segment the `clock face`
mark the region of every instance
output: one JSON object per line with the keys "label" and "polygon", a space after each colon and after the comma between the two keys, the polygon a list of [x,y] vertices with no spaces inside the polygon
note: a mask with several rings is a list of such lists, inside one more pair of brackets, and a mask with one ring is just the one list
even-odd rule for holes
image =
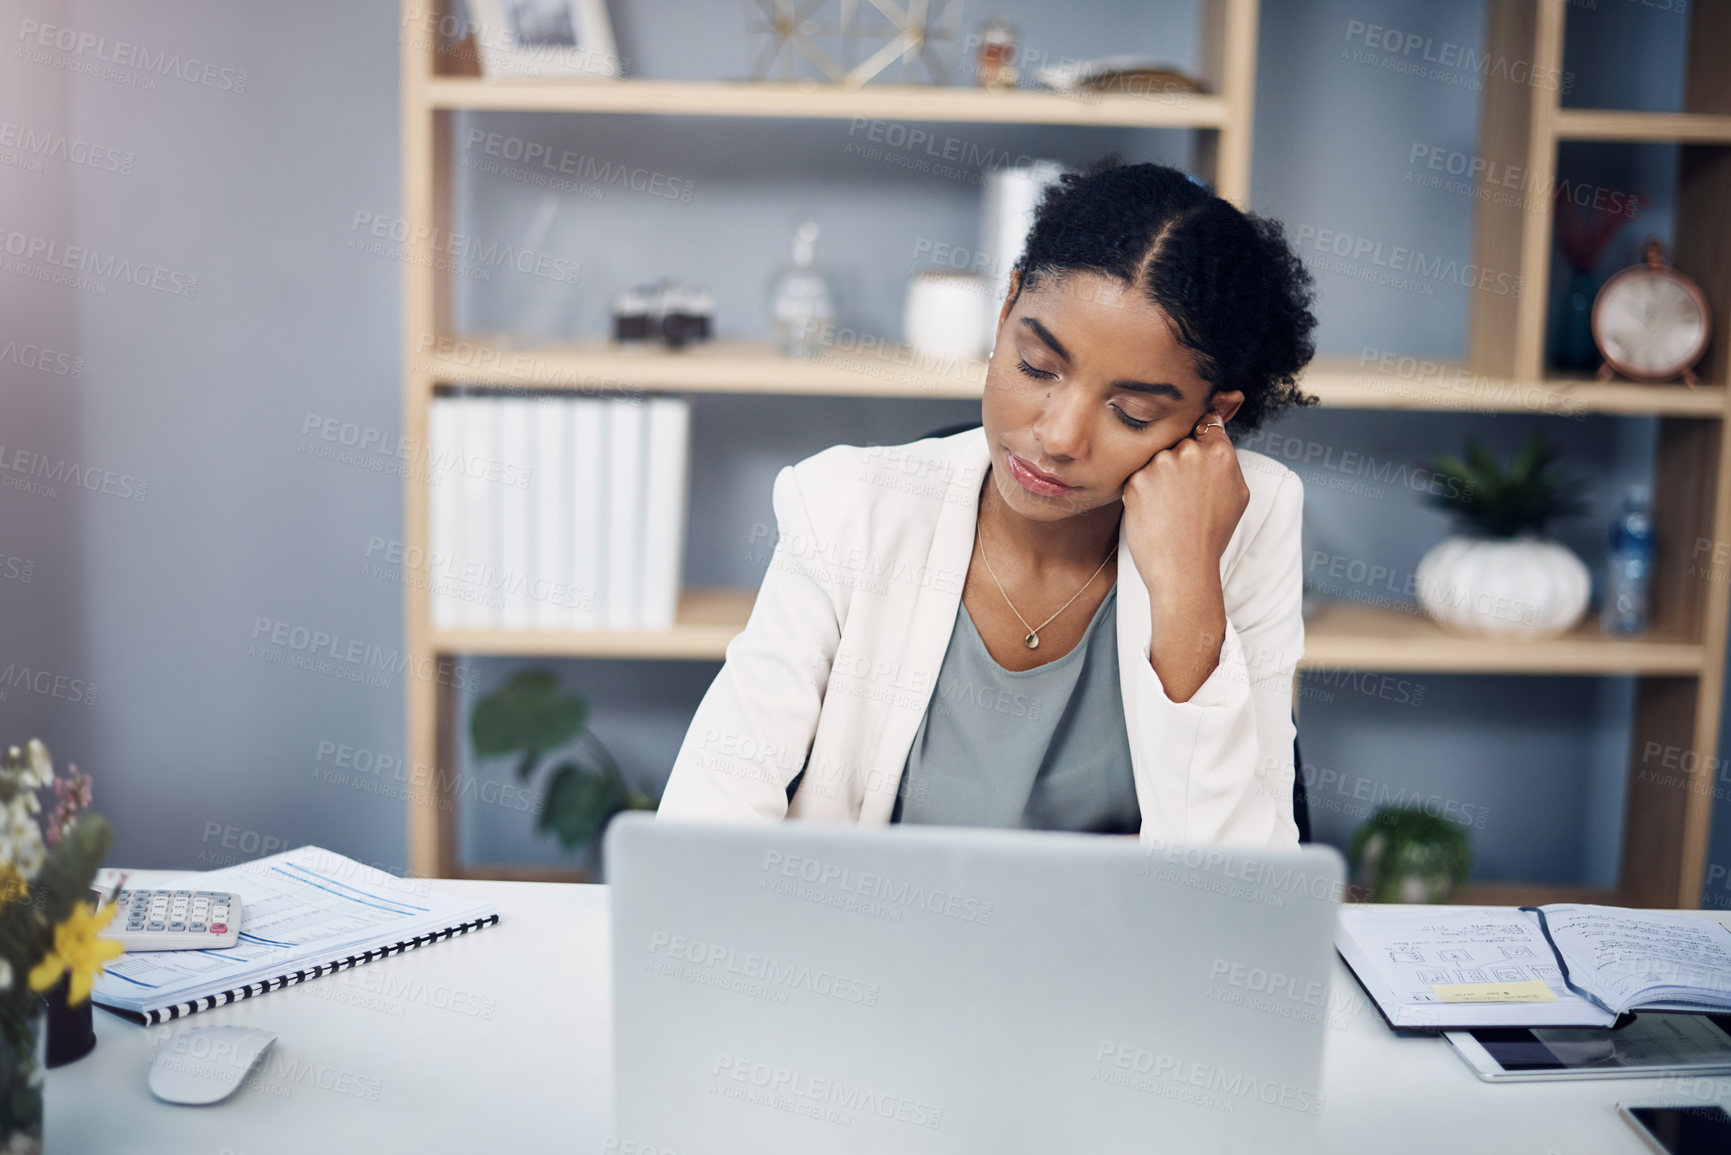
{"label": "clock face", "polygon": [[1692,366],[1705,348],[1707,321],[1701,302],[1690,286],[1668,273],[1637,267],[1613,278],[1602,291],[1594,312],[1595,336],[1606,359],[1630,375],[1659,378],[1673,376]]}

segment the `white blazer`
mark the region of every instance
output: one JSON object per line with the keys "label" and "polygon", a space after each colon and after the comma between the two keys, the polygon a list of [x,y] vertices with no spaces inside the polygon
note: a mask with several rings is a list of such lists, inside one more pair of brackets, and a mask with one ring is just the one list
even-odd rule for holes
{"label": "white blazer", "polygon": [[[673,767],[658,814],[674,819],[772,821],[784,818],[885,825],[891,816],[903,768],[951,638],[975,538],[979,496],[992,456],[981,427],[890,447],[833,446],[780,471],[772,489],[779,536],[748,622],[726,647],[724,664],[698,707]],[[1217,668],[1186,703],[1170,701],[1150,661],[1151,604],[1122,532],[1118,544],[1117,645],[1124,714],[1144,841],[1284,847],[1298,842],[1292,810],[1293,754],[1292,683],[1303,645],[1301,532],[1302,482],[1295,473],[1265,455],[1236,450],[1251,497],[1220,562],[1228,625]],[[791,803],[785,788],[804,769]]]}

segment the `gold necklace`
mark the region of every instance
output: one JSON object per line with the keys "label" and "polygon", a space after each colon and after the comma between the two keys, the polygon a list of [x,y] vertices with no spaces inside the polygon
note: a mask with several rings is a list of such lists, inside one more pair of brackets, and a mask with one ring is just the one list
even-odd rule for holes
{"label": "gold necklace", "polygon": [[979,539],[981,555],[988,571],[1012,611],[1029,631],[1024,640],[1026,647],[1031,650],[1037,649],[1040,643],[1038,630],[1042,629],[1069,607],[1092,582],[1116,553],[1116,547],[1108,553],[1094,573],[1075,594],[1056,612],[1037,627],[1031,626],[1013,605],[991,565],[986,554],[982,532]]}

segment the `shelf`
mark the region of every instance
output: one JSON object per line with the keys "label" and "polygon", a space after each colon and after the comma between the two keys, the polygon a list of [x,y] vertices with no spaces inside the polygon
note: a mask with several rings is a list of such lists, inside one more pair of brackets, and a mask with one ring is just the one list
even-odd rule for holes
{"label": "shelf", "polygon": [[514,863],[457,863],[452,866],[448,877],[492,881],[565,883],[590,883],[595,881],[586,870],[572,867],[530,865]]}
{"label": "shelf", "polygon": [[1425,411],[1506,412],[1570,416],[1586,413],[1674,416],[1723,419],[1728,393],[1724,386],[1649,385],[1626,381],[1598,382],[1589,377],[1558,377],[1532,381],[1518,381],[1469,372],[1463,365],[1411,357],[1397,358],[1395,372],[1384,372],[1351,358],[1317,358],[1300,378],[1300,386],[1329,408]]}
{"label": "shelf", "polygon": [[675,626],[670,630],[595,631],[486,630],[440,631],[433,635],[433,649],[445,654],[530,656],[539,657],[722,660],[728,642],[744,627],[757,593],[748,589],[686,589],[680,595]]}
{"label": "shelf", "polygon": [[[1039,90],[995,91],[972,87],[873,84],[855,89],[809,82],[638,80],[596,81],[498,81],[461,77],[438,77],[424,85],[426,105],[436,109],[496,110],[766,118],[1117,126],[1219,129],[1228,119],[1227,103],[1217,95],[1066,94]],[[936,163],[972,164],[976,158],[946,154],[943,141],[897,142],[871,137],[874,143],[924,156]]]}
{"label": "shelf", "polygon": [[1622,674],[1698,676],[1703,664],[1703,647],[1696,643],[1650,636],[1625,639],[1607,636],[1591,621],[1558,638],[1543,640],[1478,639],[1446,632],[1416,610],[1405,612],[1344,602],[1323,604],[1306,623],[1306,643],[1301,669],[1434,673],[1599,675]]}
{"label": "shelf", "polygon": [[1559,109],[1555,115],[1554,134],[1557,140],[1587,140],[1668,143],[1712,143],[1731,144],[1731,115],[1575,109]]}
{"label": "shelf", "polygon": [[986,368],[985,361],[944,361],[919,355],[902,345],[826,349],[810,360],[780,356],[767,343],[717,339],[674,352],[654,347],[622,346],[599,340],[556,346],[517,346],[487,334],[471,338],[440,338],[430,354],[417,357],[416,366],[434,382],[487,386],[553,388],[579,390],[647,390],[880,397],[981,398]]}
{"label": "shelf", "polygon": [[1451,903],[1459,905],[1515,906],[1560,903],[1576,903],[1606,905],[1625,905],[1619,890],[1613,887],[1597,887],[1581,884],[1530,882],[1469,883]]}
{"label": "shelf", "polygon": [[[985,382],[985,361],[945,362],[914,353],[906,345],[874,346],[868,352],[829,350],[810,360],[783,357],[761,341],[707,341],[677,353],[646,346],[619,346],[607,341],[576,341],[570,345],[516,345],[492,333],[468,338],[440,338],[416,365],[435,383],[574,390],[663,390],[693,393],[777,393],[815,397],[870,397],[979,398]],[[1594,381],[1591,377],[1550,377],[1541,381],[1515,381],[1466,371],[1464,365],[1401,357],[1394,373],[1358,365],[1353,358],[1318,357],[1300,377],[1300,385],[1330,409],[1385,409],[1536,414],[1620,414],[1624,416],[1725,417],[1726,387]]]}
{"label": "shelf", "polygon": [[[492,334],[468,338],[441,338],[418,365],[433,382],[483,386],[841,396],[979,399],[983,390],[986,362],[940,362],[899,345],[825,352],[810,361],[783,357],[762,341],[714,340],[677,352],[597,340],[558,346],[517,345]],[[1358,365],[1352,358],[1319,358],[1303,374],[1299,384],[1329,408],[1422,411],[1507,412],[1570,416],[1586,413],[1677,416],[1722,419],[1728,394],[1723,386],[1646,385],[1624,381],[1600,383],[1586,377],[1521,382],[1474,374],[1452,363],[1403,358],[1392,373]]]}
{"label": "shelf", "polygon": [[[1447,634],[1421,615],[1346,603],[1329,603],[1320,608],[1306,624],[1306,652],[1300,664],[1304,669],[1454,673],[1587,675],[1629,673],[1694,676],[1700,672],[1703,650],[1699,644],[1651,637],[1624,639],[1607,637],[1590,625],[1555,640],[1512,642]],[[689,589],[681,594],[676,626],[665,631],[443,631],[434,636],[434,646],[440,653],[553,657],[722,660],[729,640],[744,627],[757,593],[750,589]]]}

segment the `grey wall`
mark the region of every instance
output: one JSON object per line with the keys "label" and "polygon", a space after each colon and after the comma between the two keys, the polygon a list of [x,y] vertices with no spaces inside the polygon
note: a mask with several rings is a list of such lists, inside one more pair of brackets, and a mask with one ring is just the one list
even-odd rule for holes
{"label": "grey wall", "polygon": [[[391,439],[400,431],[399,263],[367,246],[359,222],[399,213],[396,6],[384,3],[234,8],[210,1],[138,7],[110,1],[14,5],[18,15],[215,63],[216,86],[160,76],[150,88],[26,60],[0,74],[1,119],[130,153],[126,174],[46,159],[39,168],[0,164],[0,191],[14,229],[197,277],[196,296],[118,283],[99,293],[0,271],[0,333],[81,356],[77,379],[0,361],[0,443],[147,481],[142,500],[62,486],[53,497],[0,488],[0,660],[97,684],[93,703],[2,687],[3,737],[36,734],[95,775],[100,803],[120,819],[115,860],[147,865],[208,866],[280,843],[311,841],[394,868],[404,860],[402,677],[338,663],[298,669],[268,636],[277,622],[367,644],[386,666],[402,646],[402,591],[380,547],[401,537],[401,461],[372,449],[333,459],[317,430],[348,426]],[[764,337],[763,295],[800,212],[820,220],[819,258],[841,285],[845,325],[895,337],[904,283],[937,244],[974,247],[981,162],[1028,154],[1083,164],[1104,152],[1187,164],[1187,133],[927,125],[974,160],[942,176],[857,153],[870,128],[851,124],[464,113],[457,121],[461,229],[583,263],[575,285],[499,269],[458,279],[462,324],[532,334],[599,335],[613,290],[663,274],[709,285],[723,336]],[[1460,357],[1470,291],[1457,277],[1376,286],[1314,247],[1316,229],[1469,261],[1472,199],[1408,180],[1414,147],[1472,152],[1479,104],[1469,76],[1413,77],[1404,58],[1352,40],[1355,20],[1471,47],[1482,43],[1482,3],[1312,1],[1263,5],[1252,207],[1285,220],[1317,276],[1323,352],[1357,357],[1366,346],[1443,359]],[[1630,685],[1627,680],[1416,677],[1312,679],[1300,706],[1320,834],[1343,842],[1380,796],[1418,792],[1471,816],[1479,877],[1606,881],[1616,874]],[[1540,423],[1593,485],[1593,512],[1558,531],[1593,564],[1621,484],[1650,470],[1652,422],[1313,412],[1283,418],[1251,445],[1297,463],[1308,481],[1307,548],[1318,581],[1337,555],[1406,574],[1448,525],[1411,491],[1302,462],[1328,450],[1409,464],[1475,433],[1505,451]],[[978,414],[965,402],[696,397],[688,583],[755,586],[765,564],[752,535],[771,522],[769,485],[778,467],[838,441],[894,443]],[[716,663],[560,662],[566,683],[592,697],[598,733],[632,774],[652,785],[668,765]],[[1570,8],[1571,102],[1675,108],[1682,20],[1635,4]],[[620,50],[643,76],[738,77],[754,54],[743,7],[658,0],[612,7]],[[1136,49],[1193,65],[1195,16],[1189,3],[1064,7],[1023,1],[992,6],[1021,26],[1023,48],[1052,60]],[[690,191],[689,200],[593,185],[549,194],[512,164],[486,169],[488,133],[660,174]],[[1644,229],[1668,233],[1674,159],[1663,150],[1598,147],[1564,154],[1566,173],[1654,198],[1650,212],[1613,244],[1604,268],[1628,262]],[[557,860],[513,795],[475,789],[462,814],[463,854],[478,860]],[[520,664],[468,661],[484,692]],[[336,786],[321,777],[339,758],[376,767]],[[7,578],[6,557],[31,561],[31,581]],[[536,234],[529,227],[546,195],[557,211]],[[473,783],[502,782],[503,768],[478,766]],[[1337,596],[1380,597],[1363,583]]]}

